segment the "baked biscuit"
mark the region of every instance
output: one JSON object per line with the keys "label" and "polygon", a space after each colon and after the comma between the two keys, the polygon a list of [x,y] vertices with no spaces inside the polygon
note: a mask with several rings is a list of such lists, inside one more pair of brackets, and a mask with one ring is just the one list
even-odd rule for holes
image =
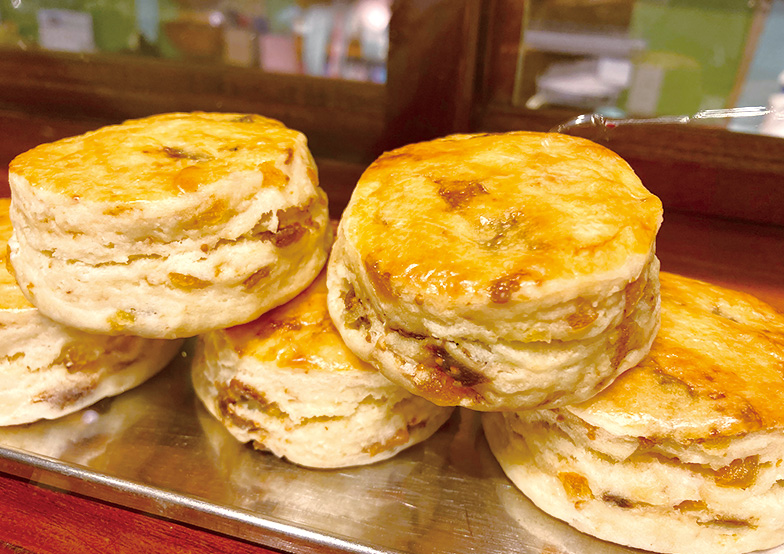
{"label": "baked biscuit", "polygon": [[629,166],[615,154],[591,141],[558,134],[516,132],[504,134],[457,135],[404,147],[381,156],[363,173],[341,220],[328,270],[329,310],[345,342],[359,357],[377,366],[388,378],[439,405],[459,405],[478,410],[510,410],[559,405],[587,399],[645,356],[658,326],[658,261],[653,250],[662,215],[662,203],[644,188]]}
{"label": "baked biscuit", "polygon": [[296,464],[312,467],[331,468],[366,464],[386,459],[432,435],[450,416],[452,409],[440,407],[410,394],[358,359],[345,347],[327,312],[325,276],[323,272],[312,285],[292,301],[265,314],[255,321],[228,329],[209,332],[198,338],[192,369],[193,387],[207,409],[241,442],[252,442],[256,448],[269,451]]}
{"label": "baked biscuit", "polygon": [[255,115],[215,113],[172,113],[134,120],[37,147],[15,158],[10,164],[9,179],[14,201],[10,212],[14,227],[10,259],[25,296],[49,317],[68,325],[98,333],[165,338],[192,336],[210,329],[244,323],[295,296],[313,280],[324,264],[331,240],[326,197],[318,185],[316,168],[303,135],[274,120]]}
{"label": "baked biscuit", "polygon": [[[92,404],[103,398],[119,394],[142,383],[163,368],[181,348],[182,340],[159,340],[134,337],[113,337],[90,334],[64,326],[45,317],[27,301],[3,262],[0,268],[0,425],[15,425],[43,419],[58,418]],[[10,199],[0,198],[0,252],[5,256],[7,242],[12,232],[8,214]]]}
{"label": "baked biscuit", "polygon": [[537,411],[483,415],[483,423],[491,448],[511,481],[541,509],[587,533],[614,542],[658,552],[729,554],[768,548],[784,542],[784,326],[784,315],[747,294],[663,272],[661,276],[662,327],[648,356],[593,399],[574,406]]}

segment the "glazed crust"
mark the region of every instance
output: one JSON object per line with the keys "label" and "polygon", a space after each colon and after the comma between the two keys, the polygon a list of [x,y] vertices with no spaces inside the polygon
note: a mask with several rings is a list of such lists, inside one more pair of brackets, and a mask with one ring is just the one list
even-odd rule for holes
{"label": "glazed crust", "polygon": [[634,256],[648,258],[661,221],[662,203],[644,188],[628,165],[614,153],[590,141],[560,135],[520,132],[503,134],[461,135],[406,146],[381,156],[362,175],[344,217],[344,238],[355,250],[381,302],[412,302],[436,312],[454,305],[493,308],[561,294],[564,284],[618,271]]}
{"label": "glazed crust", "polygon": [[335,328],[326,310],[327,291],[324,272],[304,291],[292,300],[251,322],[225,329],[221,332],[227,347],[242,357],[249,357],[260,363],[268,363],[293,371],[336,373],[342,371],[360,371],[371,377],[377,373],[375,369],[358,359],[345,345]]}
{"label": "glazed crust", "polygon": [[[9,173],[22,177],[40,189],[70,198],[91,202],[134,202],[159,201],[195,192],[200,188],[237,172],[262,170],[268,182],[278,181],[277,186],[285,186],[285,176],[274,167],[294,155],[293,146],[301,135],[275,120],[252,114],[194,112],[163,114],[103,127],[85,134],[40,145],[16,157],[9,166]],[[95,183],[111,183],[111,186],[95,186]]]}

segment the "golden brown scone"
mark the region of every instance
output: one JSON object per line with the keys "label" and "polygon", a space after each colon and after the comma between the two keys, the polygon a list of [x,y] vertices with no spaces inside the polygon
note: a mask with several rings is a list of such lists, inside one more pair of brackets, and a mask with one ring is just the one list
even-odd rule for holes
{"label": "golden brown scone", "polygon": [[[180,349],[182,340],[157,340],[134,337],[114,337],[90,334],[57,323],[41,315],[37,309],[26,300],[4,262],[0,267],[0,426],[21,424],[43,419],[53,419],[69,414],[109,396],[117,395],[142,383],[162,369]],[[0,197],[0,254],[5,258],[7,242],[13,232],[8,215],[10,199]]]}
{"label": "golden brown scone", "polygon": [[459,405],[479,410],[509,410],[558,405],[587,399],[645,356],[658,326],[658,261],[655,255],[655,238],[662,219],[662,203],[644,188],[630,167],[614,153],[587,140],[556,134],[518,132],[502,134],[457,135],[404,147],[381,156],[362,175],[341,221],[328,270],[329,311],[349,347],[361,358],[375,364],[389,379],[441,405]]}
{"label": "golden brown scone", "polygon": [[606,540],[658,552],[728,554],[770,548],[784,541],[784,315],[750,295],[664,272],[661,276],[662,326],[648,357],[591,400],[574,406],[539,411],[483,415],[483,422],[491,447],[508,476],[539,507],[580,530]]}
{"label": "golden brown scone", "polygon": [[323,272],[311,286],[292,301],[265,314],[255,321],[224,330],[215,330],[199,337],[192,367],[193,387],[207,409],[241,442],[252,442],[256,448],[267,450],[294,463],[308,467],[329,468],[362,465],[386,459],[432,435],[450,416],[452,409],[436,406],[389,381],[373,367],[362,362],[347,349],[327,313],[325,276]]}
{"label": "golden brown scone", "polygon": [[318,185],[316,168],[303,135],[274,120],[255,115],[219,113],[174,113],[133,120],[37,147],[13,159],[9,169],[9,180],[14,200],[11,211],[15,234],[10,242],[12,264],[25,296],[50,318],[95,333],[161,338],[193,336],[204,331],[246,322],[295,296],[313,280],[324,264],[331,240],[326,197]]}

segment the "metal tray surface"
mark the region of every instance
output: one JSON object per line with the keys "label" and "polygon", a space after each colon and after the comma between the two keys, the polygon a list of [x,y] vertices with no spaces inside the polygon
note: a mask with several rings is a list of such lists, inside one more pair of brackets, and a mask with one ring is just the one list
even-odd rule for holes
{"label": "metal tray surface", "polygon": [[[643,551],[617,546],[583,534],[540,511],[508,481],[489,450],[481,430],[479,414],[461,409],[432,437],[389,460],[366,466],[337,470],[314,470],[300,467],[237,442],[203,407],[191,389],[188,347],[166,369],[140,387],[60,419],[0,429],[0,470],[35,482],[227,534],[273,548],[298,552],[507,554],[513,553],[617,554]],[[769,551],[784,554],[782,547]]]}

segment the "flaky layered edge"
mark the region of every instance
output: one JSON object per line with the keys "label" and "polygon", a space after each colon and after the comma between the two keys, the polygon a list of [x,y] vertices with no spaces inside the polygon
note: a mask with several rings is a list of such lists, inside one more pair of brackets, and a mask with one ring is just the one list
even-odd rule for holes
{"label": "flaky layered edge", "polygon": [[[226,327],[251,320],[268,310],[291,299],[310,283],[324,266],[332,240],[326,196],[317,188],[314,197],[297,206],[264,212],[262,218],[274,216],[277,225],[272,232],[251,227],[249,231],[230,240],[214,238],[168,243],[170,250],[154,249],[147,253],[118,255],[115,261],[92,263],[71,256],[72,252],[60,250],[41,250],[27,241],[34,228],[14,233],[9,243],[11,265],[20,287],[27,298],[49,317],[67,325],[97,333],[137,335],[152,338],[175,338],[192,336],[212,329]],[[103,246],[103,250],[119,250],[119,245]],[[139,248],[134,242],[132,250]]]}
{"label": "flaky layered edge", "polygon": [[[660,325],[659,261],[652,253],[641,273],[621,290],[617,301],[620,305],[602,333],[573,340],[509,340],[485,330],[480,333],[475,331],[476,322],[456,319],[446,333],[442,327],[423,328],[421,320],[401,321],[381,311],[372,291],[359,285],[360,279],[344,261],[342,246],[336,242],[328,266],[327,279],[329,312],[344,341],[360,358],[374,365],[391,380],[439,405],[457,405],[482,411],[516,410],[559,406],[579,402],[591,397],[609,384],[619,374],[638,363],[648,352]],[[572,304],[591,303],[578,297]]]}
{"label": "flaky layered edge", "polygon": [[370,464],[390,458],[401,451],[427,439],[450,417],[452,410],[436,406],[407,392],[376,372],[367,370],[315,371],[304,372],[296,369],[278,367],[274,362],[261,362],[250,356],[242,356],[232,349],[220,330],[201,335],[197,342],[191,372],[196,394],[209,412],[238,440],[302,466],[317,468],[335,468]]}
{"label": "flaky layered edge", "polygon": [[50,320],[31,308],[23,311],[0,311],[0,422],[2,426],[18,425],[44,419],[55,419],[77,411],[107,397],[117,395],[138,386],[162,370],[181,349],[182,340],[157,340],[134,337],[115,337],[95,335],[68,328]]}
{"label": "flaky layered edge", "polygon": [[[542,510],[583,532],[608,541],[658,552],[674,553],[737,554],[773,547],[784,542],[784,436],[779,430],[731,438],[737,445],[723,457],[716,451],[703,463],[683,461],[700,458],[700,445],[690,444],[660,448],[660,442],[646,437],[610,436],[585,424],[562,409],[483,415],[483,426],[493,453],[512,483]],[[745,458],[734,457],[744,449],[750,454]],[[767,446],[754,452],[762,443]]]}

